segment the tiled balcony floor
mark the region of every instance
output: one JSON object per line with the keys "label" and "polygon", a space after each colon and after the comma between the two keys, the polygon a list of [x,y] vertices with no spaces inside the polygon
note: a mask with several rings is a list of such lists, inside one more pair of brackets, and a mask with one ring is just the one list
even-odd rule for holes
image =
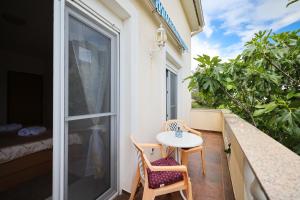
{"label": "tiled balcony floor", "polygon": [[[208,200],[230,200],[234,199],[233,191],[230,178],[226,157],[224,150],[224,145],[221,133],[206,132],[202,131],[204,137],[206,142],[206,167],[207,171],[205,176],[202,175],[200,159],[200,155],[195,154],[190,157],[189,164],[188,168],[192,183],[193,197],[194,200],[199,200],[203,199]],[[173,193],[171,194],[165,195],[157,197],[156,200],[181,200],[180,193]],[[143,188],[141,187],[137,191],[135,199],[140,200],[142,199]],[[126,200],[130,197],[127,193],[116,198],[116,200]]]}

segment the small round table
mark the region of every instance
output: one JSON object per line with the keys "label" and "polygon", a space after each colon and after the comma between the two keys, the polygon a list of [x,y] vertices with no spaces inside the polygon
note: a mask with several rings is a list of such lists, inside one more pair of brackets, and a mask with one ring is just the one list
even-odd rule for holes
{"label": "small round table", "polygon": [[[167,132],[162,132],[158,134],[157,134],[156,138],[159,143],[167,146],[174,147],[175,149],[175,158],[177,162],[181,164],[181,160],[180,149],[183,148],[191,148],[196,147],[202,145],[203,141],[203,139],[199,136],[198,135],[187,132],[182,132],[182,136],[183,137],[179,138],[175,136],[175,131],[165,131]],[[183,199],[186,199],[182,191],[180,191],[181,195]]]}

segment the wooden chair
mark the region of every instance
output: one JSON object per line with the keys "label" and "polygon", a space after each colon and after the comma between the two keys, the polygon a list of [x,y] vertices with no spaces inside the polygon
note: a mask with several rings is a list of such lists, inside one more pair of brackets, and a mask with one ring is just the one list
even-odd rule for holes
{"label": "wooden chair", "polygon": [[[187,198],[188,200],[192,200],[192,191],[190,179],[188,175],[187,167],[183,165],[179,165],[173,158],[164,157],[163,149],[162,145],[156,144],[139,144],[131,137],[133,143],[138,155],[138,165],[134,179],[132,184],[130,200],[133,200],[138,186],[140,181],[144,187],[143,200],[154,200],[156,196],[158,196],[182,190],[186,190]],[[159,149],[161,154],[162,158],[153,162],[149,161],[146,156],[143,148]],[[170,166],[165,166],[163,162],[168,161],[167,165],[172,165]],[[153,177],[160,181],[155,183]],[[174,177],[170,179],[170,177]]]}
{"label": "wooden chair", "polygon": [[[181,120],[169,120],[163,123],[163,130],[166,131],[175,131],[179,128],[183,131],[185,131],[201,136],[203,140],[202,133],[193,129],[189,127]],[[190,154],[198,152],[200,155],[200,156],[202,163],[202,172],[205,176],[205,154],[204,147],[203,145],[192,148],[185,148],[181,149],[181,158],[182,164],[187,166],[188,164],[188,157]]]}

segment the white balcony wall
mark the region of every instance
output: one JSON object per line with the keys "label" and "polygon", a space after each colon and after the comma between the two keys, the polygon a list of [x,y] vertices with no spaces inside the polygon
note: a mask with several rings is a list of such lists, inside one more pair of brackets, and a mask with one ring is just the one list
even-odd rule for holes
{"label": "white balcony wall", "polygon": [[196,129],[203,130],[207,130],[211,131],[222,132],[222,112],[221,110],[203,109],[192,109],[190,113],[190,126]]}

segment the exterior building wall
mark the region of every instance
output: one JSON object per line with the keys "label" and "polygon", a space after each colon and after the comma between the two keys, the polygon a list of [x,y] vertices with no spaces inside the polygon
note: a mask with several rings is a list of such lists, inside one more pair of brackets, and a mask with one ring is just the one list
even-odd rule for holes
{"label": "exterior building wall", "polygon": [[[189,93],[187,90],[186,83],[182,83],[183,79],[190,73],[190,53],[182,53],[177,46],[169,38],[165,48],[159,50],[155,43],[155,37],[156,31],[160,24],[155,15],[151,11],[149,7],[142,1],[132,1],[138,13],[139,44],[139,55],[138,59],[139,71],[138,77],[133,77],[138,80],[138,96],[136,96],[140,103],[139,108],[139,129],[143,134],[139,133],[138,135],[142,135],[140,139],[147,141],[155,139],[155,134],[160,130],[162,121],[165,120],[166,114],[166,77],[166,64],[167,60],[175,66],[178,77],[178,118],[181,118],[189,122],[189,104],[187,108],[185,105],[190,99]],[[164,5],[167,11],[173,11],[174,15],[169,15],[177,27],[176,21],[180,22],[183,18],[185,21],[183,10],[179,1],[171,1],[176,3],[171,7],[170,3],[168,8]],[[183,24],[177,28],[187,44],[190,48],[190,31],[186,21],[186,29],[180,29],[185,25]],[[150,54],[151,49],[155,49],[151,57]],[[183,15],[175,15],[176,11]],[[167,59],[167,54],[171,58]],[[171,61],[172,57],[176,61]]]}
{"label": "exterior building wall", "polygon": [[[119,143],[119,189],[129,191],[136,166],[136,155],[131,144],[129,136],[132,134],[138,141],[145,142],[156,142],[155,137],[158,132],[160,132],[162,123],[166,118],[166,66],[167,60],[174,66],[178,77],[178,106],[177,117],[189,123],[191,99],[186,83],[181,81],[190,74],[191,59],[190,61],[191,35],[189,25],[181,4],[179,0],[163,0],[162,2],[169,15],[181,36],[189,48],[188,52],[182,53],[176,42],[169,38],[165,47],[160,50],[155,43],[155,37],[156,31],[160,24],[158,16],[154,14],[146,3],[146,0],[81,0],[87,5],[109,22],[119,29],[120,35],[120,109],[119,128],[120,132]],[[154,50],[151,57],[150,54],[151,50]]]}
{"label": "exterior building wall", "polygon": [[[182,80],[190,74],[190,52],[182,53],[178,48],[177,44],[168,39],[168,41],[165,48],[159,50],[155,43],[155,37],[156,31],[160,24],[155,15],[144,1],[136,0],[135,1],[131,1],[137,12],[138,36],[138,49],[139,53],[137,57],[136,57],[138,64],[137,74],[135,74],[130,78],[134,79],[137,85],[132,88],[132,98],[136,99],[137,103],[135,104],[137,112],[135,117],[132,120],[132,133],[138,141],[149,142],[156,142],[155,137],[156,135],[161,129],[162,122],[166,119],[166,68],[167,56],[172,64],[176,66],[176,70],[178,77],[178,110],[177,117],[189,122],[190,102],[190,94],[187,88],[187,83],[182,83]],[[167,0],[168,4],[164,4],[165,7],[179,32],[190,49],[190,31],[183,10],[179,1],[173,1]],[[131,177],[125,184],[123,189],[129,190],[131,182]],[[134,172],[134,166],[130,166],[128,169]],[[151,57],[150,54],[150,50],[154,50]]]}

